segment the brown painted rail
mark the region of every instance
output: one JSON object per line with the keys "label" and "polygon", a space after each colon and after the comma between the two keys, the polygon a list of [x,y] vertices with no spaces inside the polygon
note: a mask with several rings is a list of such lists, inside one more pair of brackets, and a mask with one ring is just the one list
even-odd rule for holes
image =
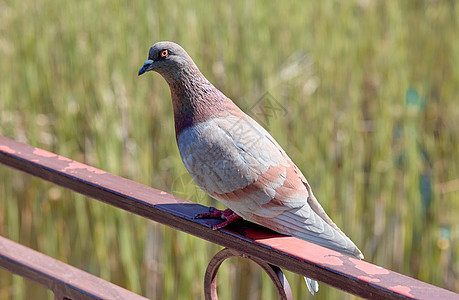
{"label": "brown painted rail", "polygon": [[147,300],[147,299],[104,280],[38,252],[0,236],[0,266],[14,273],[39,284],[53,291],[55,300],[59,299],[106,299]]}
{"label": "brown painted rail", "polygon": [[197,213],[207,212],[208,208],[161,191],[106,172],[49,152],[2,137],[0,137],[0,163],[25,172],[128,211],[237,251],[249,258],[254,258],[270,264],[319,281],[364,298],[377,299],[385,298],[400,299],[459,299],[459,294],[431,285],[375,265],[339,253],[302,240],[277,234],[253,223],[242,221],[230,227],[216,231],[210,230],[210,226],[221,221],[193,219]]}

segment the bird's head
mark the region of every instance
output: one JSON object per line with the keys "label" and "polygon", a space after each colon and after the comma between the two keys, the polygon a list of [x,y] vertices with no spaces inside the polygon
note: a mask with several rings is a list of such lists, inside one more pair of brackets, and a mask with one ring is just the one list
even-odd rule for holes
{"label": "bird's head", "polygon": [[175,43],[166,41],[161,42],[157,42],[150,48],[148,58],[140,69],[138,73],[139,76],[149,71],[155,71],[162,75],[167,81],[175,77],[184,70],[195,67],[193,61],[182,47]]}

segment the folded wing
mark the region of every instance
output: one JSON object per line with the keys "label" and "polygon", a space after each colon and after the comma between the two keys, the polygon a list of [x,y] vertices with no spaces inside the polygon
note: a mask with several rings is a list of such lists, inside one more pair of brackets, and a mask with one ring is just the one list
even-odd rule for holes
{"label": "folded wing", "polygon": [[204,191],[224,204],[245,219],[251,220],[283,234],[291,235],[362,259],[362,254],[354,244],[331,220],[314,197],[308,183],[303,175],[268,132],[248,116],[241,112],[237,114],[228,113],[196,124],[184,130],[178,138],[179,149],[183,162],[194,180]]}

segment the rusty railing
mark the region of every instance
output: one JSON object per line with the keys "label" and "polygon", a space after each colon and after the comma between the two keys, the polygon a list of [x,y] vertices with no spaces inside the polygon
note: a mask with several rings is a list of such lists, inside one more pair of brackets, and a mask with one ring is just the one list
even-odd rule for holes
{"label": "rusty railing", "polygon": [[[280,268],[311,278],[360,297],[374,299],[388,298],[397,299],[459,299],[459,294],[431,285],[375,265],[339,253],[305,241],[275,233],[253,223],[242,221],[227,228],[215,231],[209,230],[210,226],[222,221],[194,219],[195,214],[209,211],[207,207],[192,202],[58,155],[0,136],[0,163],[38,177],[82,194],[225,247],[209,263],[204,280],[204,292],[206,299],[217,299],[216,282],[218,268],[225,259],[235,256],[248,258],[260,265],[268,274],[273,281],[281,299],[293,299],[290,288]],[[4,238],[0,236],[0,267],[33,281],[53,291],[56,299],[146,299],[113,284]]]}

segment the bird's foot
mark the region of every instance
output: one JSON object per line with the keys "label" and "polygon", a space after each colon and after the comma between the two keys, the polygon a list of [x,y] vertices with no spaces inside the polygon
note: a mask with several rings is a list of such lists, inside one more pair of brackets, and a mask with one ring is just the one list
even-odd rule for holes
{"label": "bird's foot", "polygon": [[216,225],[212,225],[211,229],[214,230],[220,229],[225,227],[231,223],[232,223],[242,218],[230,209],[223,210],[219,210],[213,207],[210,207],[208,213],[197,214],[194,219],[211,218],[216,218],[221,219],[226,221]]}
{"label": "bird's foot", "polygon": [[208,213],[203,213],[195,215],[195,219],[212,218],[227,219],[223,216],[231,214],[233,212],[229,209],[225,210],[219,210],[213,207],[210,207]]}

